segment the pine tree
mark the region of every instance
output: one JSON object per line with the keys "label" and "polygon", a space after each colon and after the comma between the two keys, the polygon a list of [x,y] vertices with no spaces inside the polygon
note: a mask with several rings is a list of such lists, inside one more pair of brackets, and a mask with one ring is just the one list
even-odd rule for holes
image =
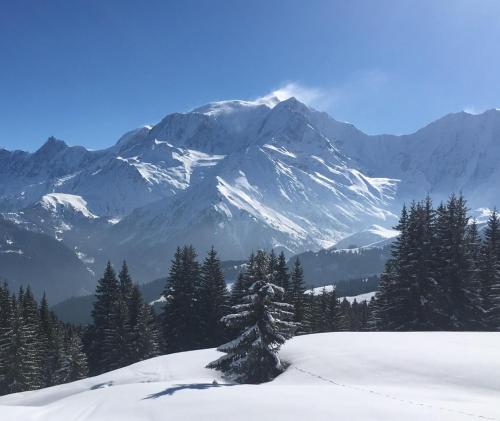
{"label": "pine tree", "polygon": [[440,261],[437,273],[437,277],[441,291],[439,295],[443,300],[444,305],[442,314],[447,316],[444,323],[437,328],[448,330],[462,330],[478,328],[481,319],[479,306],[480,302],[479,291],[476,290],[477,284],[474,279],[474,268],[472,257],[468,255],[467,234],[468,220],[466,204],[463,197],[452,195],[444,208],[441,209],[437,224],[437,246],[436,255]]}
{"label": "pine tree", "polygon": [[299,258],[297,257],[294,262],[293,270],[291,276],[291,297],[290,301],[293,306],[294,310],[294,321],[297,323],[303,323],[305,314],[304,303],[305,298],[304,295],[305,290],[304,281],[303,270]]}
{"label": "pine tree", "polygon": [[333,288],[332,291],[326,293],[326,318],[327,322],[325,331],[330,332],[335,331],[339,331],[341,327],[341,322],[340,303],[337,297],[335,288]]}
{"label": "pine tree", "polygon": [[182,250],[178,248],[173,260],[164,294],[166,301],[163,316],[164,337],[166,346],[166,352],[170,353],[197,349],[200,345],[199,331],[200,333],[200,321],[199,316],[196,310],[198,297],[197,293],[200,281],[200,270],[199,265],[196,260],[196,252],[192,246],[185,246]]}
{"label": "pine tree", "polygon": [[65,383],[75,381],[87,377],[88,373],[87,358],[83,350],[83,347],[79,333],[72,330],[69,330],[65,339],[63,357],[60,368],[57,370],[56,377],[58,383]]}
{"label": "pine tree", "polygon": [[439,304],[435,298],[438,292],[437,287],[435,268],[435,240],[434,236],[435,226],[435,214],[431,200],[428,196],[425,201],[412,205],[408,222],[408,258],[406,272],[409,282],[406,330],[433,330],[441,317],[439,313]]}
{"label": "pine tree", "polygon": [[371,317],[371,313],[370,304],[366,301],[364,301],[360,303],[359,308],[359,313],[358,317],[359,323],[359,330],[362,331],[369,331],[370,327],[369,322]]}
{"label": "pine tree", "polygon": [[290,321],[293,317],[293,306],[282,302],[284,292],[282,288],[270,283],[269,263],[268,258],[263,251],[259,251],[255,257],[254,266],[250,275],[253,282],[248,295],[244,298],[244,303],[233,307],[234,313],[224,317],[223,321],[231,328],[237,328],[240,334],[237,338],[219,347],[218,350],[227,354],[211,363],[207,367],[222,371],[224,375],[234,381],[245,383],[259,383],[271,380],[284,369],[282,364],[277,354],[281,345],[293,335],[296,324]]}
{"label": "pine tree", "polygon": [[129,321],[130,331],[128,337],[128,347],[129,351],[127,364],[130,364],[159,355],[159,336],[153,312],[151,306],[143,302],[143,298],[138,286],[132,286],[132,293],[130,298],[129,309],[130,318]]}
{"label": "pine tree", "polygon": [[54,316],[49,309],[46,295],[44,292],[40,305],[39,315],[40,323],[40,343],[42,367],[43,374],[42,372],[44,386],[50,386],[55,384],[55,380],[53,376],[57,368],[57,360],[56,337],[57,333],[56,326],[56,322]]}
{"label": "pine tree", "polygon": [[42,339],[38,305],[29,286],[24,290],[24,294],[20,289],[19,302],[22,324],[22,330],[25,343],[25,359],[24,363],[26,376],[29,380],[28,390],[32,390],[40,388],[44,386],[42,366],[43,356],[43,350],[41,346]]}
{"label": "pine tree", "polygon": [[11,299],[11,315],[9,339],[4,349],[6,358],[4,362],[4,383],[7,393],[12,393],[30,390],[34,390],[41,387],[41,371],[36,339],[37,330],[31,320],[25,320],[26,317],[30,318],[31,292],[25,299],[25,292],[21,287],[20,292],[20,298],[18,299],[13,295]]}
{"label": "pine tree", "polygon": [[489,330],[500,330],[500,220],[495,209],[490,216],[485,230],[484,237],[485,237],[480,256],[480,270],[481,290],[483,314],[483,326]]}
{"label": "pine tree", "polygon": [[409,288],[408,281],[408,264],[409,260],[408,239],[408,233],[409,225],[407,207],[403,206],[399,222],[395,229],[401,232],[391,246],[391,258],[386,262],[385,269],[380,279],[379,289],[376,295],[376,302],[375,323],[378,330],[407,330],[408,326],[408,303],[407,301]]}
{"label": "pine tree", "polygon": [[268,268],[267,270],[269,274],[269,282],[274,284],[278,286],[282,286],[278,283],[277,276],[277,271],[278,259],[273,249],[272,248],[267,258],[268,262]]}
{"label": "pine tree", "polygon": [[230,296],[230,301],[231,305],[235,305],[241,303],[244,296],[246,296],[248,288],[247,284],[247,280],[243,272],[240,272],[237,279],[232,286]]}
{"label": "pine tree", "polygon": [[304,315],[303,320],[297,330],[297,334],[306,334],[317,333],[322,329],[320,328],[322,315],[320,313],[320,307],[318,304],[318,297],[314,293],[312,288],[304,293]]}
{"label": "pine tree", "polygon": [[124,261],[121,269],[118,275],[118,283],[119,287],[118,300],[116,304],[116,308],[110,315],[110,320],[113,331],[110,334],[108,340],[113,344],[110,348],[108,359],[112,364],[106,368],[110,370],[128,365],[130,351],[129,346],[129,338],[131,327],[130,325],[129,306],[131,299],[133,284],[126,262]]}
{"label": "pine tree", "polygon": [[316,310],[315,308],[316,320],[317,332],[326,332],[330,331],[330,323],[328,311],[329,309],[329,295],[325,287],[323,287],[321,293],[316,297]]}
{"label": "pine tree", "polygon": [[226,286],[220,261],[213,246],[204,260],[201,270],[201,279],[199,291],[199,299],[198,306],[201,320],[202,346],[207,347],[212,347],[222,343],[227,337],[227,332],[225,326],[221,321],[222,317],[229,313],[230,301],[229,293]]}
{"label": "pine tree", "polygon": [[244,265],[245,269],[244,271],[240,272],[236,281],[233,285],[231,289],[230,298],[231,305],[236,305],[242,303],[244,297],[249,294],[249,289],[253,282],[256,265],[255,259],[255,255],[252,251],[247,263]]}
{"label": "pine tree", "polygon": [[352,331],[353,329],[352,310],[351,305],[348,300],[344,297],[342,301],[340,303],[340,323],[339,330],[344,331]]}
{"label": "pine tree", "polygon": [[117,336],[115,323],[118,317],[118,311],[120,296],[120,290],[118,281],[110,262],[108,262],[102,278],[98,281],[96,289],[96,297],[92,311],[93,325],[89,332],[91,337],[89,341],[88,348],[89,367],[91,374],[99,374],[103,372],[117,367],[116,361],[114,360],[116,353]]}
{"label": "pine tree", "polygon": [[14,319],[13,316],[12,304],[7,285],[6,282],[2,287],[0,284],[0,396],[9,392],[9,382],[7,377],[9,372],[9,360],[11,356],[11,350],[13,333],[14,333],[12,324]]}
{"label": "pine tree", "polygon": [[290,303],[292,298],[292,289],[290,283],[290,277],[285,256],[282,251],[277,258],[276,270],[275,283],[284,289],[285,293],[284,297],[284,301]]}

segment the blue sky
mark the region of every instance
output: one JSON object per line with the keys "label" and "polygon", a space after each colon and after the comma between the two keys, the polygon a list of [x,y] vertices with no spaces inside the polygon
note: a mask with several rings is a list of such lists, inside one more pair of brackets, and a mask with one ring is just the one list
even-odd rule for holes
{"label": "blue sky", "polygon": [[127,130],[145,124],[155,123],[168,113],[187,110],[210,101],[226,99],[252,99],[279,89],[329,113],[337,119],[351,122],[368,133],[408,133],[447,113],[464,109],[476,112],[500,106],[500,1],[492,0],[377,0],[326,1],[276,0],[147,1],[75,0],[4,0],[0,13],[0,148],[35,150],[50,135],[91,148],[109,147]]}

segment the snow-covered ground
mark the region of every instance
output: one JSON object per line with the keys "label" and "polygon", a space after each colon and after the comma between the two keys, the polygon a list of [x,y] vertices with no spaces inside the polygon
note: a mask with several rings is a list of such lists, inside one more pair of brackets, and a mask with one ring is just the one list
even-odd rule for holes
{"label": "snow-covered ground", "polygon": [[[345,299],[352,304],[355,300],[359,303],[365,301],[369,301],[376,295],[376,290],[371,292],[365,293],[354,296],[340,296],[339,299],[341,300]],[[332,292],[336,286],[332,285],[327,285],[325,286],[317,287],[312,289],[306,290],[304,294],[309,294],[318,295],[322,294],[323,290],[327,292]]]}
{"label": "snow-covered ground", "polygon": [[423,421],[500,420],[500,333],[347,333],[343,332],[302,336],[289,341],[280,354],[290,365],[286,372],[271,382],[263,385],[225,385],[216,372],[204,368],[205,364],[217,357],[217,351],[210,349],[162,356],[92,378],[38,391],[0,397],[0,420],[5,421],[154,421],[177,420],[187,421],[292,420],[365,421]]}

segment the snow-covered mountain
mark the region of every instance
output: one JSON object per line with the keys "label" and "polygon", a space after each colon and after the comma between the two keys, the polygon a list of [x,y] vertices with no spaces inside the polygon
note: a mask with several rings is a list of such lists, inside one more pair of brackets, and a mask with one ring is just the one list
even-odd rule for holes
{"label": "snow-covered mountain", "polygon": [[36,153],[0,150],[0,211],[9,219],[29,229],[49,234],[66,243],[91,269],[100,271],[105,259],[128,259],[141,282],[165,275],[170,255],[178,244],[193,243],[203,254],[213,243],[224,259],[241,259],[258,247],[282,249],[288,254],[331,247],[349,235],[372,233],[377,225],[379,233],[393,226],[403,200],[418,199],[429,193],[439,200],[461,189],[476,207],[492,207],[500,190],[495,181],[500,173],[496,161],[500,155],[500,111],[490,110],[481,115],[451,114],[408,136],[366,135],[350,124],[340,122],[291,98],[281,101],[273,96],[254,101],[225,101],[208,104],[190,112],[170,114],[156,125],[143,127],[127,133],[111,148],[91,152],[82,147],[71,147],[51,137]]}
{"label": "snow-covered mountain", "polygon": [[399,231],[393,229],[389,229],[379,225],[374,224],[366,229],[360,231],[344,238],[335,244],[333,248],[340,249],[345,249],[359,247],[382,247],[390,243],[399,235]]}
{"label": "snow-covered mountain", "polygon": [[285,372],[270,382],[258,385],[229,384],[215,371],[204,368],[206,364],[220,356],[215,349],[210,349],[164,355],[94,377],[44,389],[8,395],[0,397],[0,419],[7,421],[109,421],[113,420],[144,421],[171,420],[265,421],[334,420],[366,421],[371,420],[398,421],[402,420],[461,421],[474,419],[495,420],[500,418],[498,400],[500,381],[494,374],[500,371],[498,352],[500,336],[489,333],[451,332],[413,332],[403,333],[337,332],[294,337],[284,345],[279,357],[290,365]]}

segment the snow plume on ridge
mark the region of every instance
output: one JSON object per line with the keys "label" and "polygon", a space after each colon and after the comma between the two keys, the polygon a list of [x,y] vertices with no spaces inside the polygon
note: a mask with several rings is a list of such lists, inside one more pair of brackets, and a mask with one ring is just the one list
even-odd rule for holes
{"label": "snow plume on ridge", "polygon": [[290,82],[277,89],[253,101],[256,103],[264,104],[272,108],[279,103],[292,97],[294,97],[307,105],[316,106],[321,103],[324,98],[324,93],[317,88],[307,87],[296,82]]}

